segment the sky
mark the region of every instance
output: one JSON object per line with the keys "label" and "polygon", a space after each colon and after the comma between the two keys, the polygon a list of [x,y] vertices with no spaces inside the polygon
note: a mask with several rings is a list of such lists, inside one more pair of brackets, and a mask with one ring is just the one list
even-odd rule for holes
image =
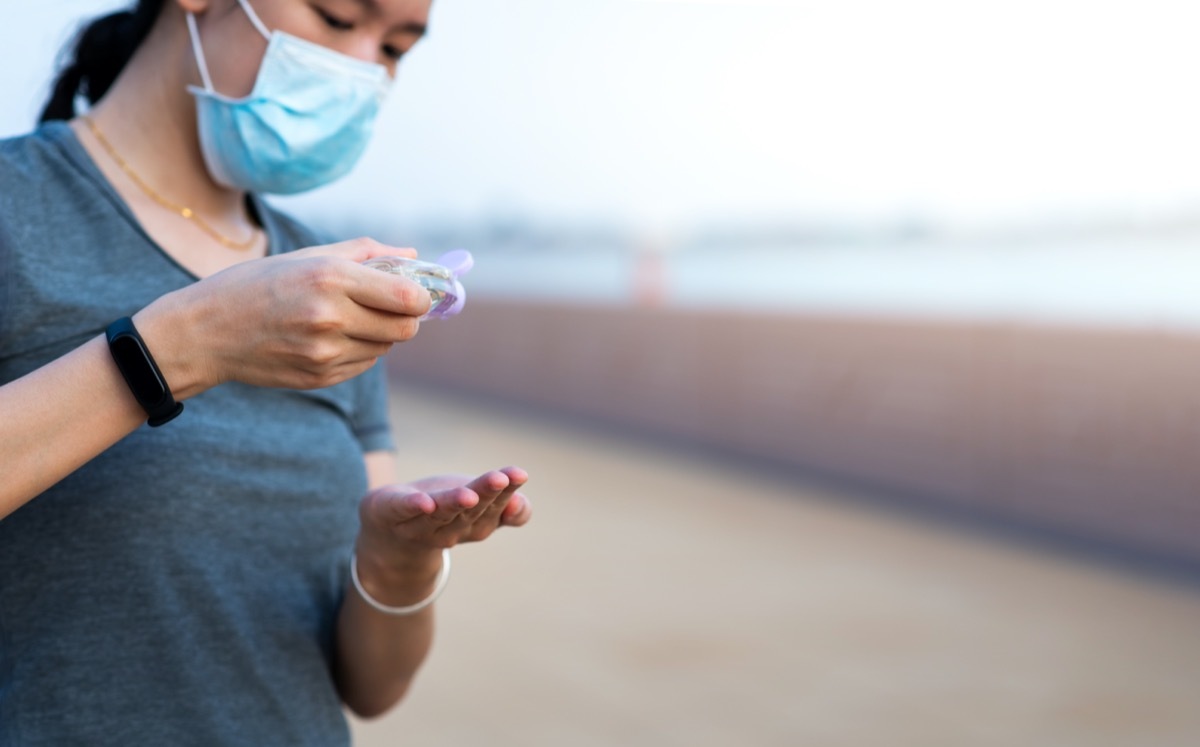
{"label": "sky", "polygon": [[[1018,220],[1065,214],[1166,214],[1200,207],[1200,105],[1195,88],[1200,69],[1200,3],[1162,0],[703,0],[436,0],[429,35],[404,62],[368,155],[350,178],[287,203],[301,215],[471,220],[490,215],[518,214],[553,221],[615,221],[646,230],[669,229],[705,221],[770,222],[833,216],[868,219],[916,216],[954,223]],[[16,5],[0,29],[7,64],[1,67],[0,136],[23,133],[33,122],[58,50],[81,18],[122,4],[111,0],[58,0]]]}

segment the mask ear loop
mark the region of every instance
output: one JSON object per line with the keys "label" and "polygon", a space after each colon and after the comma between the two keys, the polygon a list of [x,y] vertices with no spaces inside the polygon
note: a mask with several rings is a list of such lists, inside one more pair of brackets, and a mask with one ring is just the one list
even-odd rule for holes
{"label": "mask ear loop", "polygon": [[186,17],[193,50],[205,89],[209,93],[213,93],[214,90],[209,73],[194,14],[189,12]]}
{"label": "mask ear loop", "polygon": [[271,33],[267,28],[247,1],[248,0],[238,0],[239,4],[247,15],[251,22],[263,37],[269,41],[271,38]]}

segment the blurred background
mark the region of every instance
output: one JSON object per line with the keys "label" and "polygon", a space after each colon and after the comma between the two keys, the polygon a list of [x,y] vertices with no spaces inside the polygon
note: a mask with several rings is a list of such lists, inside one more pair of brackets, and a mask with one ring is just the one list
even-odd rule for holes
{"label": "blurred background", "polygon": [[[435,0],[430,34],[403,63],[371,150],[353,175],[332,187],[275,203],[336,237],[368,235],[431,257],[460,246],[476,254],[464,316],[430,324],[388,359],[405,470],[417,474],[518,463],[530,470],[538,514],[532,526],[459,551],[453,584],[441,607],[441,638],[422,681],[406,704],[378,723],[354,723],[359,744],[500,745],[1198,745],[1200,737],[1200,292],[1200,111],[1193,89],[1200,66],[1200,6],[1188,1],[980,0]],[[23,4],[2,27],[0,137],[27,132],[46,93],[56,54],[83,18],[123,5],[112,0]]]}

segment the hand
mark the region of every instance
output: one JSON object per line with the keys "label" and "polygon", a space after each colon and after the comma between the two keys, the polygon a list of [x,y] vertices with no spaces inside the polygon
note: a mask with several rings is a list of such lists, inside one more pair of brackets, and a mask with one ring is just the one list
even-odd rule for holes
{"label": "hand", "polygon": [[514,466],[500,470],[490,471],[474,479],[461,475],[443,475],[381,488],[368,493],[360,503],[361,530],[356,550],[361,568],[369,566],[381,571],[406,572],[435,561],[441,550],[462,543],[486,540],[499,526],[522,526],[531,519],[532,509],[528,498],[518,490],[528,481],[528,473]]}
{"label": "hand", "polygon": [[415,250],[390,247],[366,238],[244,262],[157,300],[133,318],[179,400],[231,379],[260,386],[306,389],[330,386],[363,373],[395,343],[409,340],[419,332],[419,318],[430,308],[430,294],[414,281],[361,266],[361,261],[380,256],[416,256]]}

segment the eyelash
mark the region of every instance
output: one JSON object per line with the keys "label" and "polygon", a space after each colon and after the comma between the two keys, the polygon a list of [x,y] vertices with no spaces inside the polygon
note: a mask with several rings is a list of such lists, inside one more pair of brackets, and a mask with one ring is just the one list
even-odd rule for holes
{"label": "eyelash", "polygon": [[[353,30],[355,24],[340,19],[317,7],[316,10],[326,24],[331,28],[338,31],[348,31]],[[385,45],[383,48],[384,55],[393,61],[397,61],[403,56],[404,52],[392,45]]]}
{"label": "eyelash", "polygon": [[343,31],[348,31],[353,29],[353,23],[342,20],[328,13],[320,8],[316,8],[316,11],[327,25],[336,30]]}

